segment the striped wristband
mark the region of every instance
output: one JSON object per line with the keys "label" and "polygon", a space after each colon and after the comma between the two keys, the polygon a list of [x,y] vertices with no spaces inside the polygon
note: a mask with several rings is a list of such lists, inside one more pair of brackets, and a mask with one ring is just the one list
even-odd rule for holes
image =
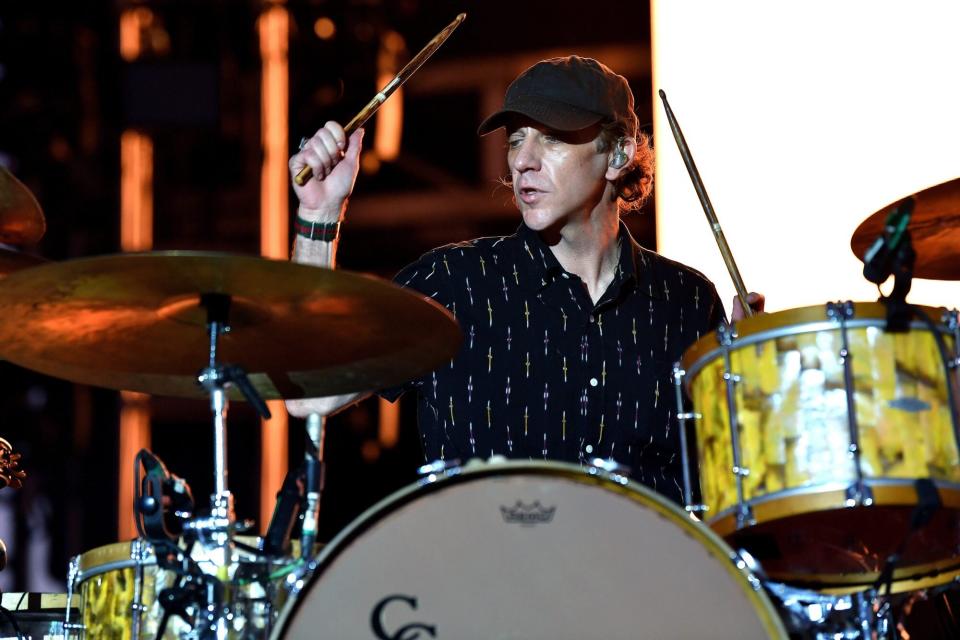
{"label": "striped wristband", "polygon": [[337,239],[339,232],[340,222],[332,223],[324,223],[306,220],[298,215],[294,224],[294,229],[297,235],[313,241],[320,241],[331,242]]}

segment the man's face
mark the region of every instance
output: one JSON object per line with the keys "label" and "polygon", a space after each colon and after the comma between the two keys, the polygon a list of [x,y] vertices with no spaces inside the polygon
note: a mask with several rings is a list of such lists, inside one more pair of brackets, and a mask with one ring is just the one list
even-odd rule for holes
{"label": "man's face", "polygon": [[571,133],[555,131],[531,120],[519,118],[508,124],[508,162],[511,172],[515,199],[526,225],[534,230],[542,230],[572,221],[585,220],[604,196],[604,191],[608,184],[605,175],[607,168],[607,154],[598,150],[599,126]]}

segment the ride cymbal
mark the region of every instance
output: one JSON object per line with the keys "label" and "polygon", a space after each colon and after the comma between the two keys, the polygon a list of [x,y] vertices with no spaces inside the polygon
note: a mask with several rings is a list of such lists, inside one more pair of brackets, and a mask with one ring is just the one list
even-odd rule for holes
{"label": "ride cymbal", "polygon": [[[914,277],[938,280],[960,280],[960,188],[959,178],[923,190],[907,197],[914,199],[914,208],[908,227],[916,257],[913,273]],[[858,226],[851,239],[851,247],[856,256],[862,261],[867,250],[882,233],[888,216],[902,200],[891,204],[871,215]]]}
{"label": "ride cymbal", "polygon": [[18,365],[78,383],[171,396],[204,396],[196,381],[197,373],[208,364],[210,347],[205,310],[198,305],[201,293],[230,295],[229,331],[219,338],[217,362],[242,366],[263,399],[313,397],[376,389],[399,384],[434,368],[454,354],[462,338],[455,320],[446,310],[423,296],[376,278],[343,271],[239,255],[177,251],[104,256],[53,263],[12,274],[0,282],[0,355]]}

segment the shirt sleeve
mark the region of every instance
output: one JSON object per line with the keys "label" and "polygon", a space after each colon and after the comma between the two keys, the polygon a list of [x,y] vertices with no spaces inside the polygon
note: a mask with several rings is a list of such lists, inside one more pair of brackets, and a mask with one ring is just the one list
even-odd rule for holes
{"label": "shirt sleeve", "polygon": [[[397,273],[393,280],[395,284],[422,294],[455,313],[454,291],[445,258],[444,249],[440,248],[429,252]],[[422,386],[431,374],[427,374],[398,385],[379,390],[376,394],[393,403],[407,391],[416,389]]]}

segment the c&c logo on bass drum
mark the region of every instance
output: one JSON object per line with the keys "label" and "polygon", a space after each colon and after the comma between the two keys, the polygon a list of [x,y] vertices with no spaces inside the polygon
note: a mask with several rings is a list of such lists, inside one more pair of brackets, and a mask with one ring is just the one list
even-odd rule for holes
{"label": "c&c logo on bass drum", "polygon": [[[423,637],[436,638],[436,626],[417,622],[407,624],[399,628],[392,634],[386,631],[383,624],[383,614],[387,605],[393,601],[400,601],[409,605],[412,610],[417,610],[417,601],[415,597],[399,594],[395,594],[386,597],[377,603],[371,614],[371,628],[377,639],[382,640],[418,640]],[[421,633],[427,634],[421,637]]]}

